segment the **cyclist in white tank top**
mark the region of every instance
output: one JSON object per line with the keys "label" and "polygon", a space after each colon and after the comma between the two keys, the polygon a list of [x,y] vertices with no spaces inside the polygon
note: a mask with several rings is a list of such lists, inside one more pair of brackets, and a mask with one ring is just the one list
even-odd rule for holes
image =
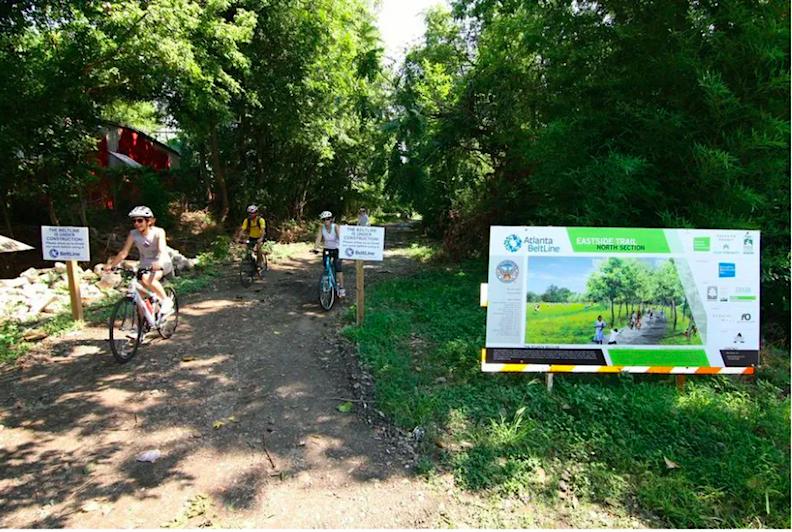
{"label": "cyclist in white tank top", "polygon": [[344,279],[342,268],[342,261],[339,257],[340,233],[340,227],[333,223],[333,215],[328,211],[323,211],[320,216],[322,223],[317,232],[317,235],[313,251],[317,251],[321,241],[324,240],[324,248],[323,255],[329,255],[333,261],[334,266],[338,283],[338,294],[340,298],[345,298]]}
{"label": "cyclist in white tank top", "polygon": [[[162,302],[161,312],[165,314],[173,311],[173,302],[167,295],[160,281],[164,275],[172,273],[173,267],[170,256],[167,251],[166,235],[164,230],[155,226],[156,220],[152,211],[147,206],[137,206],[129,214],[135,228],[130,232],[121,251],[105,265],[104,271],[109,272],[127,257],[133,245],[137,247],[140,255],[139,268],[151,268],[151,272],[141,277],[140,282],[144,288],[153,292]],[[140,295],[145,297],[145,293]]]}

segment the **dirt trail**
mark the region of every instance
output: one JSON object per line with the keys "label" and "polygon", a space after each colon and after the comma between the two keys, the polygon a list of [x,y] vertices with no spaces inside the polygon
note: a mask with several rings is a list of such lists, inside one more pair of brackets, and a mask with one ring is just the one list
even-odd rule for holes
{"label": "dirt trail", "polygon": [[[434,527],[442,521],[437,495],[412,474],[412,454],[408,445],[384,426],[369,425],[368,419],[379,418],[372,405],[356,402],[352,413],[342,413],[335,408],[360,389],[349,346],[337,339],[335,324],[350,303],[338,305],[327,314],[316,303],[320,260],[307,253],[274,264],[266,279],[245,290],[231,272],[214,290],[183,298],[180,327],[171,341],[155,341],[140,350],[136,359],[124,366],[116,363],[107,349],[105,328],[91,327],[39,345],[37,360],[24,370],[0,373],[0,528],[53,527],[159,527],[192,511],[191,527],[211,523],[227,527]],[[366,265],[367,281],[400,268],[411,268],[409,261],[392,254],[387,262]],[[159,449],[163,456],[155,463],[139,463],[134,457],[149,449]],[[347,263],[348,302],[354,301],[354,264]],[[214,505],[202,514],[194,496],[205,493]],[[404,239],[403,227],[392,227],[389,233]]]}
{"label": "dirt trail", "polygon": [[666,332],[667,324],[667,320],[658,316],[651,318],[646,314],[642,321],[642,325],[640,329],[634,328],[635,329],[624,328],[617,338],[617,344],[634,345],[659,345]]}

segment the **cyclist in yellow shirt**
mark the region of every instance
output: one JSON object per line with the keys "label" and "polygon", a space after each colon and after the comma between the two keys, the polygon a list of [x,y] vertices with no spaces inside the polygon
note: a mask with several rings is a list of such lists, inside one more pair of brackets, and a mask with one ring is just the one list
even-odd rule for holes
{"label": "cyclist in yellow shirt", "polygon": [[250,205],[247,209],[248,216],[243,222],[241,226],[241,231],[248,235],[248,248],[252,247],[255,243],[257,258],[259,264],[263,263],[262,246],[266,230],[266,222],[260,215],[256,205]]}

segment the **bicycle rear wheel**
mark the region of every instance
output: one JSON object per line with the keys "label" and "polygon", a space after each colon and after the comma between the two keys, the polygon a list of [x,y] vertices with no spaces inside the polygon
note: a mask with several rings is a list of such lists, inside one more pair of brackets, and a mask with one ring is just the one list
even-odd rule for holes
{"label": "bicycle rear wheel", "polygon": [[175,290],[171,287],[167,287],[165,290],[167,296],[172,299],[173,305],[173,313],[161,320],[158,326],[158,332],[161,338],[166,339],[170,338],[174,333],[178,325],[179,315],[179,311],[178,302]]}
{"label": "bicycle rear wheel", "polygon": [[115,304],[108,324],[109,330],[109,341],[112,353],[118,362],[125,363],[131,360],[136,354],[144,334],[143,321],[133,300],[129,298],[124,298]]}
{"label": "bicycle rear wheel", "polygon": [[244,258],[240,264],[240,278],[241,284],[245,287],[249,287],[253,282],[257,274],[255,260],[251,256],[249,252],[246,258]]}
{"label": "bicycle rear wheel", "polygon": [[320,290],[319,297],[321,306],[326,310],[330,310],[335,302],[335,291],[329,275],[326,271],[320,279]]}

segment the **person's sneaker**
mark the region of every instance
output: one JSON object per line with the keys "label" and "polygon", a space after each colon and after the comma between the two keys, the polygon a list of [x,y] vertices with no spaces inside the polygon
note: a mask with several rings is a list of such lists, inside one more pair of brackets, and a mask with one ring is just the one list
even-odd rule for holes
{"label": "person's sneaker", "polygon": [[173,302],[171,298],[167,298],[162,301],[160,308],[160,318],[164,318],[170,316],[174,311],[174,307]]}
{"label": "person's sneaker", "polygon": [[133,340],[133,341],[138,339],[138,335],[145,336],[145,332],[141,331],[140,330],[140,329],[135,328],[135,329],[128,332],[126,336],[128,339]]}
{"label": "person's sneaker", "polygon": [[345,289],[341,288],[338,289],[338,294],[340,298],[344,298],[346,297],[346,293]]}

